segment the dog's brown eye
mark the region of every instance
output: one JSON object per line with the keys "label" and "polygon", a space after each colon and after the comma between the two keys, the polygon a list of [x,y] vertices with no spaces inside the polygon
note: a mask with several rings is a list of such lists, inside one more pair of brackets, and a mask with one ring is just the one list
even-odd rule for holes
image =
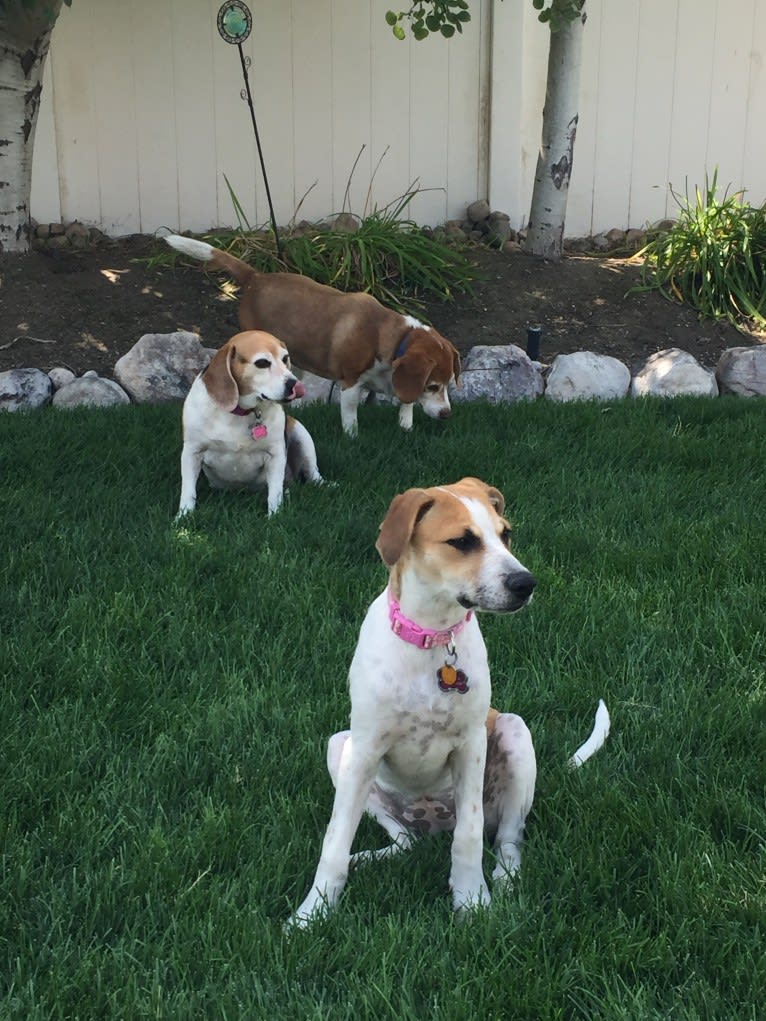
{"label": "dog's brown eye", "polygon": [[481,541],[479,537],[467,529],[461,536],[446,540],[446,543],[462,553],[467,553],[475,550],[481,546]]}
{"label": "dog's brown eye", "polygon": [[285,354],[282,359],[283,364],[287,366],[289,366],[289,361],[290,363],[289,356]]}
{"label": "dog's brown eye", "polygon": [[511,539],[511,532],[510,528],[506,526],[503,529],[500,534],[500,538],[504,545],[509,546]]}
{"label": "dog's brown eye", "polygon": [[268,369],[271,364],[270,360],[265,358],[256,359],[254,363],[255,367],[262,369]]}
{"label": "dog's brown eye", "polygon": [[436,383],[431,383],[426,386],[426,392],[433,393],[437,392],[440,388],[440,384]]}

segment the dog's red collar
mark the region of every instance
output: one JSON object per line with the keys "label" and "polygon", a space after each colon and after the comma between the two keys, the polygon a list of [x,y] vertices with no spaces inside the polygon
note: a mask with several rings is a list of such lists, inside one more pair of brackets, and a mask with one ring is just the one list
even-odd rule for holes
{"label": "dog's red collar", "polygon": [[394,597],[389,587],[387,591],[389,619],[392,631],[402,640],[419,648],[427,650],[435,647],[451,645],[456,637],[471,618],[473,612],[469,610],[463,619],[448,629],[438,630],[421,627],[403,615],[399,603]]}
{"label": "dog's red collar", "polygon": [[242,406],[237,405],[230,413],[237,416],[246,416],[252,413],[254,409],[247,409],[240,407]]}

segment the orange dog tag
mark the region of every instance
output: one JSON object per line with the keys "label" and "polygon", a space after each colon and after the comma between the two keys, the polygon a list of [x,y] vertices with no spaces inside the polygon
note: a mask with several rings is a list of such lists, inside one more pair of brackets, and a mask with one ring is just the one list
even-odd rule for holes
{"label": "orange dog tag", "polygon": [[444,691],[456,691],[460,693],[465,693],[468,689],[467,678],[464,672],[450,664],[446,663],[437,670],[437,676],[439,688]]}

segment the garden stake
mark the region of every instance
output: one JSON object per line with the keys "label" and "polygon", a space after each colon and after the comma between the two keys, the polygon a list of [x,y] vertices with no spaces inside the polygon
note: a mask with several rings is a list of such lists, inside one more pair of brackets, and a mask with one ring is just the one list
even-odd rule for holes
{"label": "garden stake", "polygon": [[252,16],[250,10],[242,0],[228,0],[219,9],[217,17],[217,25],[219,33],[226,42],[238,47],[245,85],[245,90],[240,93],[242,98],[247,100],[250,112],[265,188],[278,258],[282,260],[282,251],[277,226],[255,114],[248,73],[250,58],[243,55],[242,44],[249,36],[252,26]]}

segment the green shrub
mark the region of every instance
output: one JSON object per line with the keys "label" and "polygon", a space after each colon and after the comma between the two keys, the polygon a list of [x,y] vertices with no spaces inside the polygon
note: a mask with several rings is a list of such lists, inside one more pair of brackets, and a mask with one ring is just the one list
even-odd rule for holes
{"label": "green shrub", "polygon": [[660,232],[650,240],[641,253],[645,257],[641,290],[658,290],[669,299],[689,303],[703,316],[726,319],[741,329],[766,326],[766,205],[755,207],[744,201],[741,192],[717,198],[717,170],[711,181],[706,180],[704,193],[695,187],[694,201],[673,194],[680,208],[679,218],[671,228]]}
{"label": "green shrub", "polygon": [[[232,199],[239,221],[239,228],[205,234],[204,240],[231,253],[262,272],[283,271],[295,272],[344,291],[366,291],[389,306],[405,311],[415,311],[422,307],[422,299],[427,297],[450,301],[456,293],[470,292],[472,283],[477,279],[478,271],[462,251],[431,236],[413,221],[402,217],[419,189],[411,189],[395,202],[364,217],[346,215],[345,220],[351,229],[322,225],[292,227],[280,232],[281,259],[277,250],[274,235],[270,230],[252,228],[245,218],[241,205],[232,191]],[[156,263],[175,261],[175,255],[165,252],[151,260]]]}

